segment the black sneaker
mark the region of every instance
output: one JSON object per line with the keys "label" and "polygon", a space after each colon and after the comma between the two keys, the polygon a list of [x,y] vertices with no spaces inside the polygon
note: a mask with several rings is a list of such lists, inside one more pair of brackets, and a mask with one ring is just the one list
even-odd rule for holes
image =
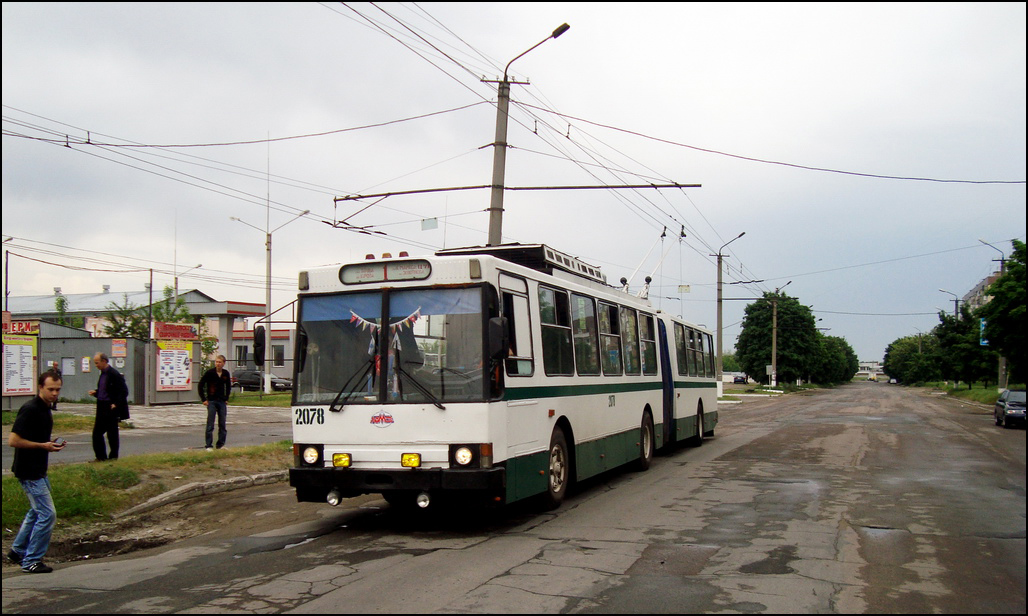
{"label": "black sneaker", "polygon": [[20,555],[12,549],[7,552],[6,558],[10,562],[16,564],[21,564],[22,560],[22,556]]}
{"label": "black sneaker", "polygon": [[23,572],[32,574],[43,573],[49,573],[53,571],[53,568],[46,565],[41,561],[39,561],[22,568]]}

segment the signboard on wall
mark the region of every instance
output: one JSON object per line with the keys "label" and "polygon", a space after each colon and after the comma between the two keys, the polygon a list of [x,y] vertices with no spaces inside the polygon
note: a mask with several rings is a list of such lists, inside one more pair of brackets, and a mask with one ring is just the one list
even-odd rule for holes
{"label": "signboard on wall", "polygon": [[16,335],[3,333],[3,396],[32,395],[37,392],[36,381],[36,363],[38,355],[38,336]]}
{"label": "signboard on wall", "polygon": [[192,373],[191,358],[192,342],[180,340],[163,340],[157,342],[157,360],[156,381],[157,391],[187,391],[193,388],[191,377]]}
{"label": "signboard on wall", "polygon": [[197,326],[193,324],[154,322],[154,338],[161,340],[198,340],[198,335]]}
{"label": "signboard on wall", "polygon": [[123,358],[127,357],[127,339],[111,339],[112,348],[111,357],[116,358]]}
{"label": "signboard on wall", "polygon": [[3,326],[3,332],[11,334],[30,334],[37,335],[39,331],[39,320],[19,321],[15,321],[4,321]]}

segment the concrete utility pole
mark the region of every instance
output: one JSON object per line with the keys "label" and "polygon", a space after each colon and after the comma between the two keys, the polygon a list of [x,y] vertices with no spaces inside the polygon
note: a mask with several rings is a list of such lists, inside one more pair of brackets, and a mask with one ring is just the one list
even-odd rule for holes
{"label": "concrete utility pole", "polygon": [[559,37],[571,27],[565,23],[553,31],[551,35],[511,60],[505,68],[502,81],[498,82],[498,98],[496,128],[494,144],[494,155],[491,191],[488,245],[493,246],[502,244],[502,223],[505,171],[505,165],[507,129],[510,88],[511,83],[527,83],[525,82],[511,82],[508,77],[508,71],[511,64],[547,41]]}
{"label": "concrete utility pole", "polygon": [[271,301],[272,259],[272,234],[288,224],[310,213],[310,210],[305,210],[288,221],[280,225],[274,229],[270,229],[270,223],[264,230],[234,216],[229,219],[238,222],[262,232],[266,233],[266,281],[265,332],[264,381],[264,393],[268,394],[272,393],[271,378],[271,370],[273,358],[271,316],[272,312]]}
{"label": "concrete utility pole", "polygon": [[745,235],[745,231],[721,246],[716,255],[710,255],[717,257],[717,358],[716,373],[718,381],[719,396],[723,391],[723,317],[722,312],[723,294],[722,271],[723,251],[726,246]]}
{"label": "concrete utility pole", "polygon": [[[1003,356],[998,356],[998,367],[997,382],[999,390],[1007,389],[1008,382],[1007,359]],[[1005,266],[1006,261],[1004,252],[991,244],[979,238],[978,241],[992,248],[1000,253],[1000,259],[993,259],[994,262],[998,261],[1000,264],[1000,277],[1004,276],[1006,271]]]}

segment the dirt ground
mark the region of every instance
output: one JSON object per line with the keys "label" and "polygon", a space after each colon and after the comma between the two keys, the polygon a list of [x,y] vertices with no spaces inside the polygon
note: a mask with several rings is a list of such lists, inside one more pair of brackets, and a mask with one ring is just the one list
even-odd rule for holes
{"label": "dirt ground", "polygon": [[[291,488],[284,482],[245,488],[216,494],[197,497],[159,507],[142,513],[94,523],[62,526],[58,510],[58,521],[45,562],[55,564],[107,557],[160,546],[202,535],[216,529],[231,529],[240,534],[256,532],[279,523],[286,525],[295,520],[300,508],[326,505],[296,502]],[[163,469],[148,472],[143,482],[162,483],[168,491],[187,483],[211,481],[268,471],[268,463],[257,461],[235,461],[219,468],[204,468],[190,469],[187,476],[179,469]],[[4,555],[10,548],[17,528],[4,529],[2,543]],[[17,567],[4,558],[4,569]],[[268,503],[270,493],[275,503]]]}

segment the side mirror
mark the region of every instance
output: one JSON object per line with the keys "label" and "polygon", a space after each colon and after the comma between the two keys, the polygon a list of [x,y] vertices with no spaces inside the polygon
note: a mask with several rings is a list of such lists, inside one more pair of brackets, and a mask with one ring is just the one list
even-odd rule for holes
{"label": "side mirror", "polygon": [[509,323],[507,317],[494,317],[489,319],[488,328],[488,348],[490,359],[497,361],[503,361],[508,355],[510,346],[509,339]]}
{"label": "side mirror", "polygon": [[264,364],[266,349],[265,330],[264,326],[258,326],[254,328],[254,363],[258,366],[263,366]]}

